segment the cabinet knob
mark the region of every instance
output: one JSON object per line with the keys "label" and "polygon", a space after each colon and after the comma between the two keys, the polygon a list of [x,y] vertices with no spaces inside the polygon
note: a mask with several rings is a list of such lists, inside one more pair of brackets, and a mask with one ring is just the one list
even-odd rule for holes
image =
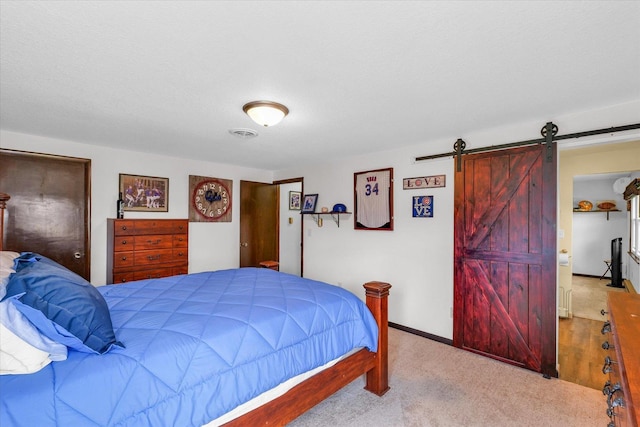
{"label": "cabinet knob", "polygon": [[127,226],[125,225],[124,225],[120,228],[123,230],[127,230]]}
{"label": "cabinet knob", "polygon": [[127,240],[122,240],[121,243],[122,245],[126,245],[127,244]]}
{"label": "cabinet knob", "polygon": [[607,333],[611,332],[611,325],[609,321],[605,321],[603,326],[601,330],[601,332],[603,335]]}
{"label": "cabinet knob", "polygon": [[606,356],[602,370],[603,374],[606,374],[611,372],[612,371],[611,364],[616,362],[612,361],[612,360],[610,356]]}
{"label": "cabinet knob", "polygon": [[602,308],[600,312],[603,316],[607,314],[609,313],[603,309]]}
{"label": "cabinet knob", "polygon": [[606,342],[603,342],[602,347],[603,349],[607,350],[615,348],[613,345],[611,345],[608,341],[604,341]]}
{"label": "cabinet knob", "polygon": [[122,256],[121,259],[122,261],[126,261],[127,259],[127,257],[126,256]]}

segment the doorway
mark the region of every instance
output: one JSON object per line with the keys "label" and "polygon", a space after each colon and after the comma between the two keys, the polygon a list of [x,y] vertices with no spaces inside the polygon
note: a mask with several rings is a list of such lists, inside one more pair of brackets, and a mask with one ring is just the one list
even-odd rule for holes
{"label": "doorway", "polygon": [[[571,288],[567,291],[560,286],[560,297],[567,300],[565,308],[560,307],[559,313],[566,313],[559,319],[558,332],[558,359],[560,379],[595,389],[601,389],[606,379],[600,369],[607,352],[600,346],[605,339],[601,333],[602,324],[608,318],[600,313],[607,308],[607,292],[626,292],[625,288],[615,288],[606,286],[611,282],[611,274],[605,261],[611,258],[611,240],[618,237],[623,237],[623,245],[628,245],[628,219],[625,202],[616,184],[620,178],[627,178],[639,172],[616,172],[588,173],[588,168],[583,168],[580,175],[573,175],[572,199],[575,210],[572,214],[572,247],[571,266],[561,264],[560,269],[571,268]],[[609,211],[597,208],[605,200],[617,206]],[[627,277],[623,264],[623,277]]]}
{"label": "doorway", "polygon": [[254,267],[265,261],[277,261],[281,272],[302,276],[302,256],[303,252],[302,231],[302,220],[299,208],[292,207],[290,198],[293,193],[298,193],[301,197],[303,189],[303,177],[277,181],[272,184],[247,181],[240,181],[240,267]]}

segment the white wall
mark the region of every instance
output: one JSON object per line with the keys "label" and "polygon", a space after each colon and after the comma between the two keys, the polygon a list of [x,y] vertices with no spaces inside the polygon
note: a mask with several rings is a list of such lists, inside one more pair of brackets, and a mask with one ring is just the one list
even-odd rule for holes
{"label": "white wall", "polygon": [[280,184],[280,207],[279,230],[279,271],[300,276],[301,274],[301,231],[302,215],[300,215],[300,210],[289,210],[289,191],[295,191],[300,192],[303,184],[297,181],[296,183]]}
{"label": "white wall", "polygon": [[[425,332],[451,339],[453,335],[453,322],[450,312],[453,302],[453,252],[454,162],[452,157],[415,163],[411,160],[418,156],[450,152],[456,139],[464,138],[468,149],[537,138],[546,121],[552,119],[559,127],[559,135],[640,122],[640,101],[625,104],[558,118],[537,117],[526,123],[518,123],[476,131],[460,130],[460,134],[437,138],[425,135],[423,143],[410,147],[322,163],[295,166],[290,169],[274,172],[131,152],[3,131],[0,135],[0,146],[7,148],[88,158],[92,159],[92,278],[95,285],[104,284],[106,272],[106,217],[113,217],[118,185],[118,172],[170,177],[169,213],[145,214],[149,217],[188,217],[188,174],[234,179],[233,221],[229,223],[190,224],[190,272],[235,267],[239,264],[238,246],[239,240],[239,179],[265,182],[304,177],[305,193],[319,193],[318,206],[330,207],[337,203],[343,203],[353,211],[353,172],[394,167],[395,231],[366,231],[353,229],[353,215],[341,218],[340,228],[328,218],[320,229],[307,214],[303,219],[304,259],[304,276],[339,284],[364,299],[363,283],[374,280],[386,281],[393,285],[389,302],[389,320]],[[446,187],[427,190],[402,190],[402,179],[406,178],[446,174]],[[434,195],[434,218],[411,218],[411,198],[415,195]],[[625,134],[580,140],[586,143],[625,140]],[[433,116],[424,120],[437,120]]]}
{"label": "white wall", "polygon": [[[304,276],[339,284],[358,295],[362,295],[362,283],[374,280],[389,282],[392,286],[389,302],[389,321],[449,339],[453,338],[453,321],[450,311],[453,304],[453,263],[454,161],[450,157],[416,163],[412,161],[417,156],[451,152],[457,138],[464,139],[468,149],[531,139],[540,137],[540,130],[549,119],[559,126],[559,135],[640,122],[640,102],[633,102],[578,114],[554,118],[542,117],[526,123],[518,123],[472,132],[465,132],[445,138],[425,138],[425,142],[414,146],[386,152],[373,153],[332,162],[301,166],[275,172],[274,180],[304,176],[305,192],[309,194],[319,193],[318,206],[330,206],[339,202],[346,204],[349,211],[353,210],[353,174],[357,172],[390,167],[394,167],[395,231],[372,231],[354,230],[352,216],[340,224],[340,228],[328,220],[321,229],[306,215],[303,221],[304,256]],[[425,190],[402,190],[402,178],[446,174],[446,188]],[[434,218],[411,218],[411,199],[412,195],[434,195]],[[638,139],[638,131],[630,133],[562,141],[559,146],[565,144],[582,145]]]}
{"label": "white wall", "polygon": [[[573,198],[575,207],[580,200],[587,200],[592,202],[594,210],[597,209],[596,201],[611,200],[615,201],[620,212],[610,212],[607,220],[607,214],[599,212],[573,212],[573,273],[600,277],[607,268],[603,260],[611,259],[611,239],[622,237],[623,247],[623,254],[628,250],[629,234],[629,218],[626,209],[626,203],[621,195],[613,192],[613,184],[616,178],[604,178],[595,173],[587,179],[574,179]],[[624,279],[628,276],[627,269],[627,262],[622,267],[622,275]],[[606,274],[609,278],[611,273]]]}
{"label": "white wall", "polygon": [[0,131],[0,144],[2,148],[91,159],[91,282],[96,286],[104,285],[106,280],[106,240],[107,234],[106,219],[115,217],[115,208],[118,195],[119,173],[126,173],[169,178],[169,213],[125,212],[125,218],[188,218],[189,194],[188,175],[209,176],[233,180],[232,199],[232,223],[189,223],[189,273],[227,268],[237,268],[239,264],[239,180],[248,180],[262,182],[272,182],[272,172],[248,168],[191,160],[114,149],[31,135]]}

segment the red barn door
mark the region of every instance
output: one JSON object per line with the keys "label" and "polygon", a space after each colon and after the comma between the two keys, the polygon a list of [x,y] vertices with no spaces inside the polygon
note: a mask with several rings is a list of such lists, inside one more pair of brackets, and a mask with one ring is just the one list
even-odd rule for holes
{"label": "red barn door", "polygon": [[557,376],[555,356],[556,348],[556,156],[554,151],[551,161],[546,158],[546,145],[525,147],[463,156],[462,171],[456,172],[455,189],[455,228],[454,345],[458,347],[551,376]]}

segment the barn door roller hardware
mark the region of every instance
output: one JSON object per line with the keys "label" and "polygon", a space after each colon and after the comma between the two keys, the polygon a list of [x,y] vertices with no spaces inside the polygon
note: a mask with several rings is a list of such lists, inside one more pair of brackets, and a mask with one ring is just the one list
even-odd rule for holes
{"label": "barn door roller hardware", "polygon": [[542,138],[477,148],[466,150],[466,142],[459,138],[454,144],[454,151],[446,153],[416,157],[414,161],[420,161],[446,157],[456,157],[457,171],[461,171],[461,162],[463,154],[469,154],[487,151],[491,151],[528,145],[539,144],[546,144],[546,161],[552,161],[553,151],[552,145],[555,141],[611,133],[640,129],[640,123],[594,130],[558,136],[558,126],[549,121],[541,129]]}

